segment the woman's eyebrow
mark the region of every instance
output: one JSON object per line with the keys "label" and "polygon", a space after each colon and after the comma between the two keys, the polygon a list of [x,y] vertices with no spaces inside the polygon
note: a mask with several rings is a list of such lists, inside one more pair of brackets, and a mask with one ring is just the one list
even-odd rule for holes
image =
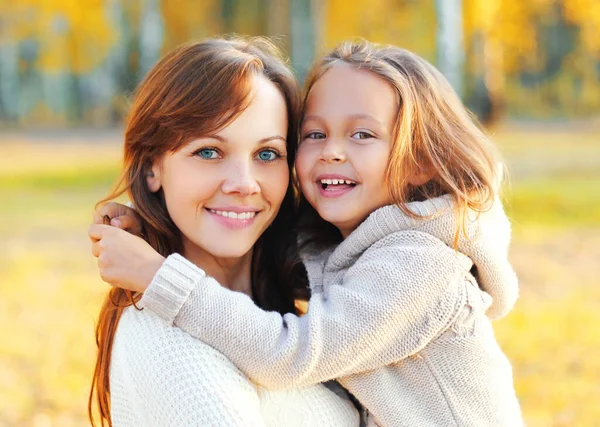
{"label": "woman's eyebrow", "polygon": [[[272,136],[266,137],[259,140],[258,143],[262,145],[275,140],[280,140],[286,144],[287,140],[284,136],[278,135],[274,135]],[[197,139],[214,139],[222,143],[229,143],[230,141],[218,135],[207,135]]]}
{"label": "woman's eyebrow", "polygon": [[287,139],[284,137],[280,135],[275,135],[273,136],[272,136],[259,140],[259,144],[265,144],[271,141],[278,140],[280,140],[285,143],[287,142]]}

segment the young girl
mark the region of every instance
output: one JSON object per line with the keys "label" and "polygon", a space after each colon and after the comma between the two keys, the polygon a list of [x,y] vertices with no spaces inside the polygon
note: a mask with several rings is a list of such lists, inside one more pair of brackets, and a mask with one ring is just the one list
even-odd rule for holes
{"label": "young girl", "polygon": [[[225,354],[254,381],[270,388],[308,385],[337,378],[367,409],[369,424],[381,426],[522,426],[520,410],[513,386],[511,366],[495,340],[490,320],[504,316],[512,308],[518,293],[516,277],[506,257],[511,229],[497,196],[500,172],[494,147],[479,130],[444,77],[424,59],[397,47],[379,47],[367,42],[344,43],[317,64],[308,79],[296,169],[303,196],[302,252],[312,291],[308,312],[303,316],[263,311],[245,295],[228,290],[177,255],[168,256],[150,283],[128,284],[129,289],[144,293],[140,304]],[[132,283],[123,276],[112,284]]]}

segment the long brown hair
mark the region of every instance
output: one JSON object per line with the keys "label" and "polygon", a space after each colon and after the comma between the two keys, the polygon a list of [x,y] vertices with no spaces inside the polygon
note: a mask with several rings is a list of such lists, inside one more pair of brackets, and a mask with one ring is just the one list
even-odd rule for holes
{"label": "long brown hair", "polygon": [[[154,162],[166,153],[176,151],[192,139],[218,131],[233,121],[251,102],[251,78],[257,74],[263,75],[278,87],[286,101],[289,124],[287,139],[287,157],[291,175],[297,147],[297,121],[300,105],[300,92],[295,79],[273,44],[262,38],[250,39],[211,39],[178,47],[158,62],[139,86],[126,123],[123,171],[113,191],[101,203],[114,199],[126,193],[134,204],[144,226],[146,238],[153,248],[164,256],[180,251],[181,244],[180,233],[168,214],[162,193],[151,193],[147,187],[146,175]],[[296,221],[294,191],[290,186],[276,218],[254,246],[252,265],[252,292],[256,304],[265,309],[282,313],[295,312],[294,297],[306,289],[307,283],[297,255],[296,238],[293,232]],[[125,308],[136,302],[129,292],[113,287],[103,301],[96,329],[98,352],[88,406],[89,421],[94,425],[94,402],[98,408],[101,424],[111,426],[109,373],[112,346],[119,320]]]}
{"label": "long brown hair", "polygon": [[[467,211],[481,212],[490,208],[498,191],[503,168],[497,148],[485,135],[444,76],[433,66],[417,55],[399,47],[388,45],[382,46],[363,40],[343,42],[314,66],[307,76],[304,105],[312,87],[325,72],[337,64],[342,63],[373,73],[389,83],[397,93],[399,101],[390,158],[387,166],[386,179],[390,197],[407,216],[419,217],[405,205],[409,202],[428,199],[446,194],[451,195],[455,202],[458,220],[455,232],[455,247],[464,228]],[[321,219],[313,208],[303,198],[301,205],[302,229],[308,236],[305,243],[326,246],[339,242],[342,236],[335,227]],[[426,171],[432,179],[420,186],[409,185],[410,174]]]}

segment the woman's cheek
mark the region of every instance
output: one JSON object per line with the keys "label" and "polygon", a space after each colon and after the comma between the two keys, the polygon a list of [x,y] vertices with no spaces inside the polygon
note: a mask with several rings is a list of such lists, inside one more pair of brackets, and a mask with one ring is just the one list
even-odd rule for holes
{"label": "woman's cheek", "polygon": [[288,188],[289,184],[289,168],[286,161],[281,158],[280,163],[274,172],[273,176],[270,180],[273,184],[273,188],[277,195],[277,200],[279,200],[279,205],[281,204],[284,198]]}

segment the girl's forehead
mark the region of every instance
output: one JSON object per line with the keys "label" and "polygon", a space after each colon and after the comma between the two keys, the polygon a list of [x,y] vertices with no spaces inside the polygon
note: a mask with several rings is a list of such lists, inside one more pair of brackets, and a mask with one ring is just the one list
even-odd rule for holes
{"label": "girl's forehead", "polygon": [[307,116],[314,114],[320,115],[341,114],[345,115],[349,114],[354,115],[366,114],[376,116],[379,120],[387,122],[396,112],[398,103],[395,89],[386,80],[374,73],[369,71],[358,69],[354,66],[349,64],[337,64],[325,72],[313,85],[307,97],[305,110]]}

